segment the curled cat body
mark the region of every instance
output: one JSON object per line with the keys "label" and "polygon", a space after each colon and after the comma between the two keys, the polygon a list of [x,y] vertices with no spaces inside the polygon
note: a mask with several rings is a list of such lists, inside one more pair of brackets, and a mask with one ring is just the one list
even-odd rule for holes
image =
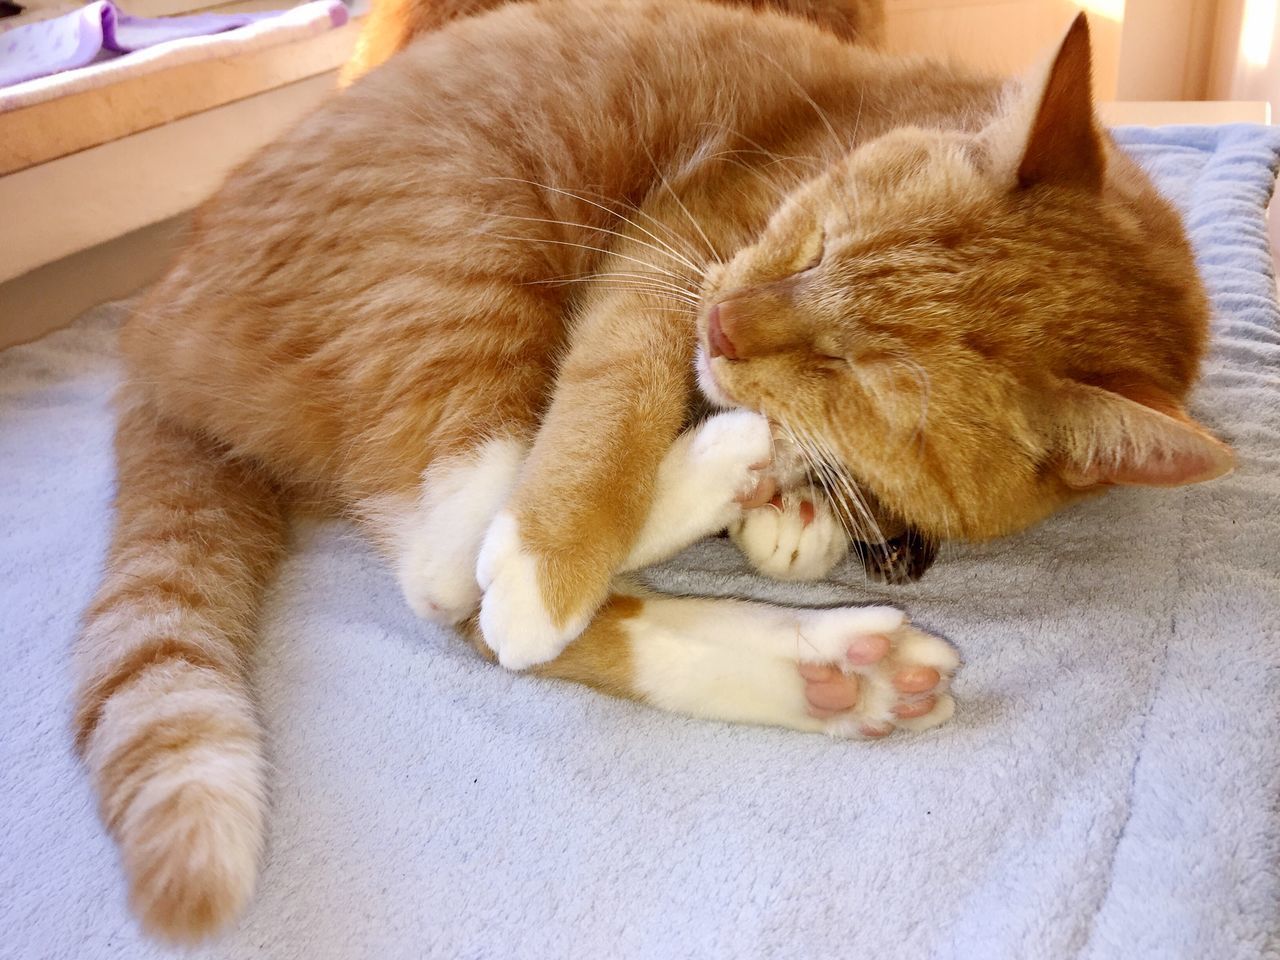
{"label": "curled cat body", "polygon": [[[1231,453],[1183,411],[1206,340],[1207,306],[1178,216],[1097,125],[1090,99],[1088,27],[1078,20],[1055,57],[1029,81],[1007,81],[864,49],[801,17],[751,7],[635,0],[546,0],[453,21],[367,74],[235,171],[195,217],[185,249],[123,327],[115,530],[103,582],[77,643],[77,742],[125,866],[133,908],[151,933],[191,941],[225,927],[251,897],[265,830],[266,763],[246,665],[260,598],[283,548],[287,508],[298,503],[354,518],[383,551],[415,612],[458,628],[498,662],[689,714],[860,738],[931,727],[951,717],[956,651],[888,607],[793,610],[739,601],[649,596],[619,576],[728,527],[763,571],[820,577],[848,549],[842,519],[866,533],[878,515],[935,539],[999,537],[1116,483],[1166,485],[1209,479],[1231,468]],[[699,394],[720,411],[690,424]]]}

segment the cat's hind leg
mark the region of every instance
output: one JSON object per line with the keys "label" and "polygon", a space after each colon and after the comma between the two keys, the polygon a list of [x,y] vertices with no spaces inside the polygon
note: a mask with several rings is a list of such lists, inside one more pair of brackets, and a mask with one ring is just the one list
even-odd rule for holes
{"label": "cat's hind leg", "polygon": [[537,674],[580,682],[674,712],[716,720],[769,725],[850,738],[879,738],[899,728],[920,731],[942,724],[951,717],[955,706],[947,690],[960,661],[953,646],[910,625],[900,611],[885,607],[798,610],[744,601],[614,594],[586,630],[557,659],[534,669]]}
{"label": "cat's hind leg", "polygon": [[[926,729],[948,720],[954,706],[946,690],[959,661],[952,646],[909,625],[900,611],[883,607],[800,610],[743,601],[646,596],[631,591],[615,592],[578,639],[551,662],[533,669],[540,675],[570,680],[676,712],[714,719],[772,725],[849,737],[881,737],[896,728]],[[407,598],[423,616],[460,624],[474,614],[480,594],[475,571],[489,519],[499,511],[519,471],[526,444],[506,438],[480,445],[465,455],[439,461],[426,472],[416,516],[407,524],[398,569]],[[658,560],[729,523],[744,507],[771,495],[767,465],[771,443],[768,423],[753,413],[734,411],[718,415],[684,432],[670,448],[660,467],[649,514],[628,558],[627,569]],[[492,656],[473,619],[469,625],[478,649]]]}
{"label": "cat's hind leg", "polygon": [[513,488],[529,444],[519,436],[502,436],[483,441],[458,454],[438,459],[426,469],[415,498],[367,502],[363,509],[391,556],[397,580],[408,604],[420,617],[447,625],[462,623],[478,609],[481,593],[475,574],[477,557],[486,531]]}

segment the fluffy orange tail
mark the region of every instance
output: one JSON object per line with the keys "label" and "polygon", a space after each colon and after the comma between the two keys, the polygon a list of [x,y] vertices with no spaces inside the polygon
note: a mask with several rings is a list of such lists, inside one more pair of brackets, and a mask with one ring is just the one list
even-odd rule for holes
{"label": "fluffy orange tail", "polygon": [[236,916],[253,891],[263,841],[265,806],[263,738],[246,677],[246,661],[262,593],[282,550],[285,526],[276,490],[246,464],[222,457],[214,446],[156,418],[144,404],[125,405],[117,430],[118,487],[115,526],[104,581],[87,613],[74,656],[79,680],[75,716],[76,742],[96,789],[102,819],[117,841],[128,878],[132,906],[149,932],[172,941],[192,941],[212,932]]}

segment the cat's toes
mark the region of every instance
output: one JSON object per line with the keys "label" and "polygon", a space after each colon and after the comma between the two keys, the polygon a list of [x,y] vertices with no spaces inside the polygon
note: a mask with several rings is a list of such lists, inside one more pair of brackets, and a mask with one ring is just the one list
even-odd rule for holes
{"label": "cat's toes", "polygon": [[493,650],[502,666],[512,670],[522,670],[554,659],[584,629],[589,618],[589,612],[558,622],[549,609],[538,574],[537,560],[521,544],[515,518],[505,510],[495,518],[486,535],[476,566],[476,580],[483,593],[480,608],[479,627],[485,642]]}
{"label": "cat's toes", "polygon": [[856,674],[845,673],[836,666],[830,665],[800,664],[799,671],[805,682],[805,694],[809,715],[820,718],[831,718],[854,708],[858,704],[859,679]]}
{"label": "cat's toes", "polygon": [[774,579],[793,580],[821,580],[848,554],[850,542],[832,508],[825,499],[798,491],[775,495],[765,506],[744,511],[740,520],[729,528],[731,537],[759,572]]}
{"label": "cat's toes", "polygon": [[[881,633],[849,632],[843,654],[825,662],[810,662],[799,665],[810,715],[823,719],[827,731],[835,736],[881,738],[900,728],[919,732],[947,722],[954,713],[954,702],[947,691],[960,660],[954,648],[944,641],[904,623]],[[839,631],[839,615],[864,611],[823,611],[830,621],[822,626]]]}
{"label": "cat's toes", "polygon": [[908,625],[901,632],[896,642],[893,657],[892,683],[898,694],[898,702],[894,709],[894,724],[899,728],[914,731],[927,730],[947,722],[954,714],[955,702],[948,692],[952,680],[960,665],[959,657],[954,647],[942,639]]}

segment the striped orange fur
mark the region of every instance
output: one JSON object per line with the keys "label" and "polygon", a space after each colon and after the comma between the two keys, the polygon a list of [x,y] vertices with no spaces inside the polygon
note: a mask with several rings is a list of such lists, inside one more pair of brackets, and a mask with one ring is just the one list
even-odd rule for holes
{"label": "striped orange fur", "polygon": [[248,683],[246,657],[252,641],[261,593],[282,550],[283,520],[276,490],[256,469],[163,420],[125,395],[117,436],[119,483],[115,529],[104,582],[86,616],[75,656],[79,682],[75,722],[76,744],[93,780],[103,821],[119,843],[130,884],[132,906],[148,930],[176,940],[196,937],[241,908],[251,892],[264,837],[265,777],[261,732]]}

